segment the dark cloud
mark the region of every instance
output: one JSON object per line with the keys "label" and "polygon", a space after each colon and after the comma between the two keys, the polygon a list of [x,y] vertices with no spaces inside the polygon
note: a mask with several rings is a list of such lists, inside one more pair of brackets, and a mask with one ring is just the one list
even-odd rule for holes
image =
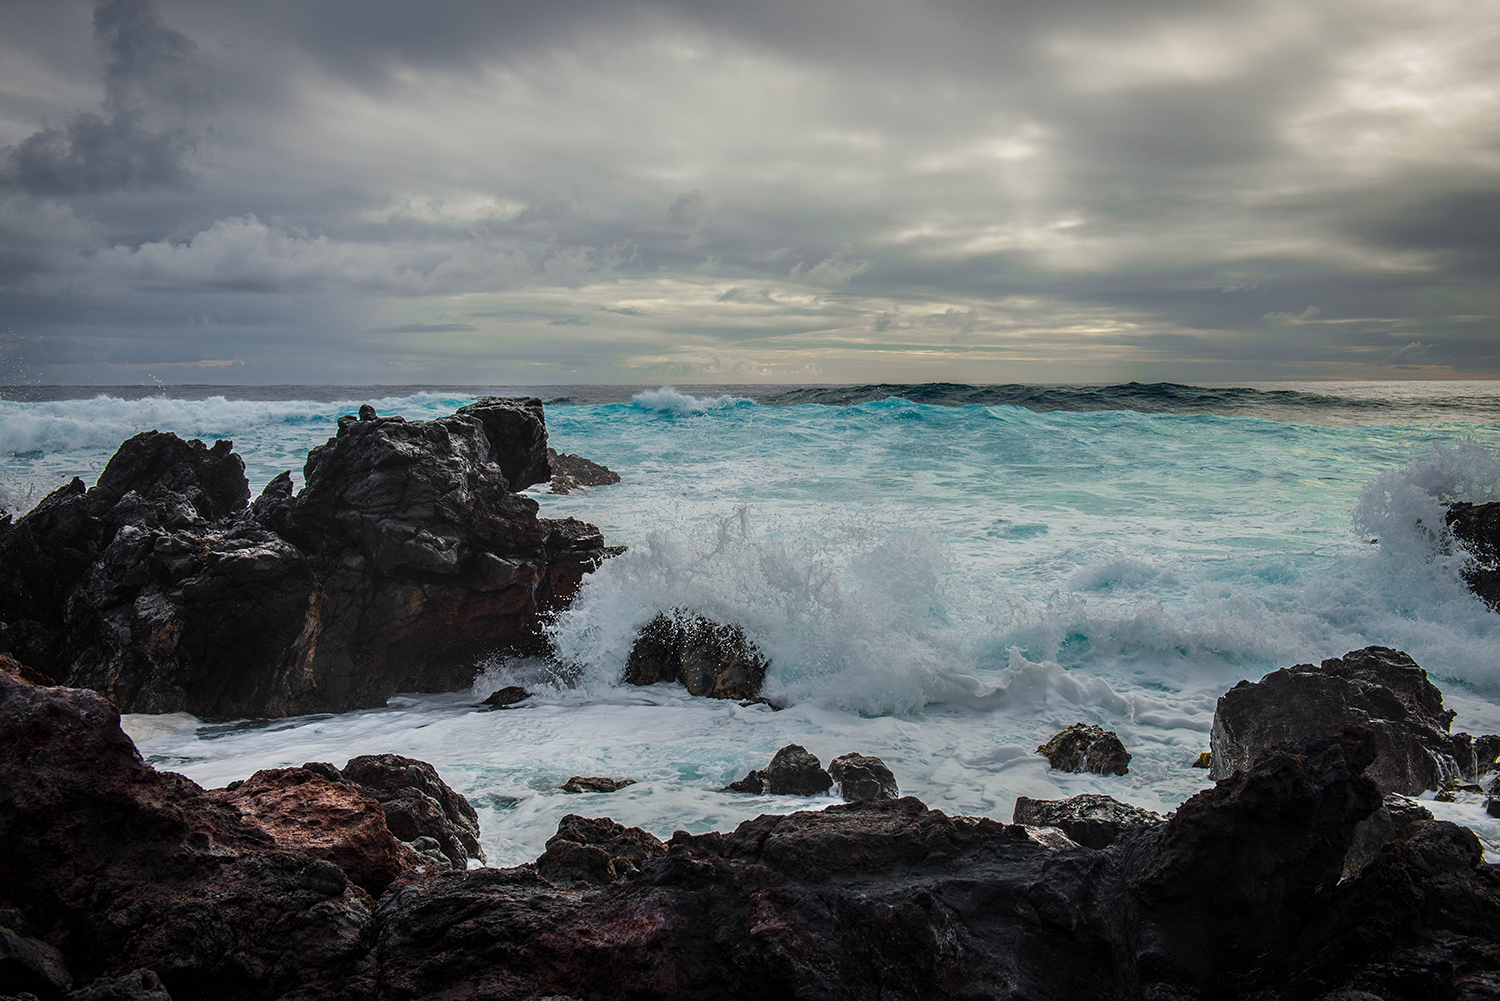
{"label": "dark cloud", "polygon": [[148,117],[161,109],[183,109],[202,96],[195,90],[191,62],[194,46],[185,35],[166,26],[147,0],[100,0],[93,19],[96,40],[105,57],[103,115],[87,112],[72,116],[62,128],[44,128],[0,152],[0,191],[10,189],[41,197],[64,197],[187,185],[192,177],[186,162],[196,143],[181,126],[153,130]]}

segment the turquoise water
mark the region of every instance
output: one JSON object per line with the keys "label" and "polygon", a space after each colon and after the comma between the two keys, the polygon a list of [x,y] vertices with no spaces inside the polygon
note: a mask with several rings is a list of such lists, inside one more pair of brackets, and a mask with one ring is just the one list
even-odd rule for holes
{"label": "turquoise water", "polygon": [[[1239,679],[1375,643],[1406,649],[1433,674],[1471,732],[1500,732],[1500,618],[1471,596],[1457,576],[1465,556],[1413,527],[1452,499],[1489,500],[1500,484],[1495,397],[1485,386],[1409,385],[1244,390],[1114,387],[1032,393],[1024,405],[970,402],[972,387],[866,400],[848,405],[767,405],[733,394],[570,390],[546,412],[553,446],[603,462],[623,475],[621,484],[561,497],[533,490],[546,516],[580,516],[631,550],[591,576],[574,607],[551,626],[559,652],[576,668],[564,676],[540,661],[490,661],[473,692],[396,699],[384,710],[250,727],[183,725],[141,742],[144,753],[211,786],[265,767],[389,750],[429,759],[479,806],[491,863],[533,859],[563,813],[607,814],[658,833],[711,830],[789,803],[716,791],[794,740],[826,760],[851,749],[884,757],[904,789],[943,809],[1008,819],[1015,795],[1058,796],[1096,790],[1154,809],[1170,809],[1207,781],[1190,763],[1207,745],[1215,699]],[[477,391],[431,390],[397,397],[249,398],[100,397],[0,403],[0,505],[22,510],[70,474],[91,482],[123,437],[151,428],[236,442],[255,490],[333,433],[335,419],[364,401],[415,420],[449,413]],[[615,683],[635,630],[659,610],[682,604],[743,625],[773,660],[768,693],[791,704],[781,712],[694,699],[678,686],[624,688]],[[1031,752],[1054,730],[1081,719],[1114,728],[1136,756],[1126,777],[1059,776]],[[473,712],[475,697],[517,680],[542,694],[521,710]],[[565,796],[555,788],[572,773],[637,778],[638,784],[616,794]],[[1489,836],[1476,808],[1445,808]],[[781,388],[783,404],[809,394]]]}

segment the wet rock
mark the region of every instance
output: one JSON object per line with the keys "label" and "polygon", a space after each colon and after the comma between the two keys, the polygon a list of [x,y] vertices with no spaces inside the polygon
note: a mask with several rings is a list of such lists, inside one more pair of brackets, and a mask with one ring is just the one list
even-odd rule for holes
{"label": "wet rock", "polygon": [[692,695],[731,699],[746,699],[757,696],[768,664],[757,648],[738,626],[718,623],[685,609],[675,609],[668,613],[660,613],[640,631],[627,660],[624,679],[629,684],[647,685],[662,681],[681,681]]}
{"label": "wet rock", "polygon": [[[1428,681],[1426,673],[1405,653],[1381,647],[1371,647],[1314,665],[1305,664],[1273,672],[1257,683],[1241,682],[1219,699],[1212,730],[1213,765],[1210,774],[1216,780],[1246,767],[1265,750],[1279,742],[1332,731],[1347,725],[1367,726],[1375,736],[1379,752],[1368,773],[1384,791],[1412,795],[1441,786],[1462,773],[1449,727],[1454,713],[1444,708],[1441,692]],[[1470,742],[1465,734],[1459,744],[1468,759]]]}
{"label": "wet rock", "polygon": [[1481,802],[1485,795],[1484,789],[1476,783],[1458,779],[1449,779],[1433,798],[1438,802]]}
{"label": "wet rock", "polygon": [[1356,875],[1374,860],[1382,847],[1393,841],[1407,840],[1418,821],[1433,821],[1433,815],[1417,803],[1399,794],[1386,794],[1380,807],[1358,825],[1345,857],[1342,874],[1345,880]]}
{"label": "wet rock", "polygon": [[69,684],[101,691],[125,711],[238,717],[274,716],[379,706],[397,691],[453,691],[472,683],[478,661],[499,649],[543,650],[542,616],[567,605],[584,575],[613,553],[596,528],[574,519],[540,519],[536,501],[515,491],[549,477],[541,402],[487,398],[438,420],[415,422],[368,413],[341,418],[337,436],[308,454],[302,491],[293,494],[290,475],[277,476],[251,506],[242,461],[225,441],[209,447],[155,431],[127,440],[91,490],[75,479],[14,523],[0,523],[0,626],[17,658]]}
{"label": "wet rock", "polygon": [[631,785],[636,784],[636,780],[627,778],[618,780],[605,777],[592,777],[572,776],[561,788],[564,793],[582,793],[586,792],[607,793],[613,792]]}
{"label": "wet rock", "polygon": [[0,926],[0,984],[7,993],[30,993],[44,998],[57,996],[68,992],[72,986],[72,977],[64,957],[59,950],[45,942],[19,934],[10,928]]}
{"label": "wet rock", "polygon": [[1131,756],[1115,733],[1093,724],[1077,723],[1056,734],[1037,748],[1037,752],[1047,758],[1052,768],[1062,771],[1120,775],[1126,774]]}
{"label": "wet rock", "polygon": [[400,755],[387,753],[354,757],[341,770],[342,778],[381,803],[387,825],[393,835],[405,843],[424,837],[436,840],[452,869],[465,870],[470,858],[485,859],[478,839],[479,831],[477,813],[464,797],[447,785],[429,763]]}
{"label": "wet rock", "polygon": [[249,820],[272,837],[279,847],[332,862],[344,876],[378,898],[396,878],[421,866],[425,860],[391,833],[381,803],[347,782],[332,781],[323,774],[303,768],[263,769],[230,789],[211,791],[208,795],[235,806]]}
{"label": "wet rock", "polygon": [[1096,849],[1106,848],[1124,830],[1161,824],[1164,819],[1156,813],[1097,794],[1084,794],[1062,800],[1037,800],[1022,796],[1017,798],[1013,811],[1013,823],[1031,826],[1057,828],[1076,844]]}
{"label": "wet rock", "polygon": [[831,787],[833,779],[821,766],[818,758],[800,745],[792,744],[779,749],[773,757],[766,771],[766,791],[775,795],[795,795],[806,796],[823,794]]}
{"label": "wet rock", "polygon": [[1500,610],[1500,502],[1477,504],[1462,502],[1450,506],[1446,515],[1446,525],[1453,535],[1474,558],[1472,563],[1463,569],[1463,575],[1471,590],[1493,609]]}
{"label": "wet rock", "polygon": [[481,705],[499,707],[513,705],[531,697],[532,693],[519,686],[505,686],[493,693],[482,701]]}
{"label": "wet rock", "polygon": [[666,855],[666,847],[660,840],[639,828],[628,828],[607,818],[591,819],[571,814],[560,820],[557,833],[546,842],[546,851],[536,862],[537,871],[555,881],[612,882],[624,873],[637,870],[647,859]]}
{"label": "wet rock", "polygon": [[0,671],[0,896],[24,907],[34,935],[60,948],[77,983],[149,968],[183,998],[279,998],[316,982],[370,986],[360,970],[371,931],[369,898],[329,862],[285,849],[232,805],[210,795],[182,776],[150,769],[120,727],[117,709],[93,691],[31,685]]}
{"label": "wet rock", "polygon": [[548,459],[552,474],[549,489],[553,494],[567,494],[576,489],[608,485],[620,482],[621,476],[606,467],[577,455],[557,453],[554,449],[548,448]]}
{"label": "wet rock", "polygon": [[744,778],[732,782],[721,791],[734,792],[759,795],[766,792],[766,769],[751,770]]}
{"label": "wet rock", "polygon": [[829,764],[828,775],[839,787],[841,796],[847,802],[857,802],[867,800],[892,800],[900,797],[899,789],[893,774],[880,758],[851,752],[835,758]]}

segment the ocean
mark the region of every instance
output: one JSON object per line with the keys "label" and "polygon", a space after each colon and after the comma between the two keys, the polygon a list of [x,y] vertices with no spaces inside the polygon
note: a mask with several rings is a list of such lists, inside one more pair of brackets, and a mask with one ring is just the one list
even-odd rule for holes
{"label": "ocean", "polygon": [[[1207,748],[1216,699],[1237,681],[1377,643],[1408,651],[1443,690],[1458,731],[1500,733],[1500,617],[1468,592],[1459,576],[1466,556],[1432,531],[1447,501],[1500,499],[1500,385],[1408,382],[1207,386],[273,387],[0,387],[0,508],[22,512],[74,474],[90,485],[123,439],[146,429],[235,442],[255,492],[284,468],[299,482],[306,451],[334,434],[336,418],[363,403],[415,420],[441,416],[485,394],[543,397],[552,445],[614,468],[623,482],[563,496],[532,488],[544,516],[584,518],[630,549],[589,577],[572,608],[549,625],[560,660],[489,658],[470,691],[397,697],[378,710],[267,721],[128,716],[126,723],[149,762],[213,787],[267,768],[391,751],[427,760],[478,809],[489,865],[534,860],[563,815],[608,816],[659,835],[727,829],[758,814],[822,807],[834,799],[737,795],[719,790],[794,742],[824,760],[852,750],[882,757],[906,792],[943,811],[1009,820],[1015,797],[1056,798],[1094,791],[1164,813],[1210,783],[1191,763]],[[693,698],[680,685],[623,686],[617,681],[636,628],[673,606],[740,624],[772,661],[765,692],[786,709]],[[1051,772],[1034,748],[1058,729],[1083,720],[1114,729],[1134,756],[1125,777]],[[1472,804],[1428,804],[1440,817],[1471,825],[1500,859],[1500,824]],[[572,774],[637,780],[614,794],[564,794],[559,788]],[[505,684],[523,684],[537,695],[523,706],[484,712],[475,703]]]}

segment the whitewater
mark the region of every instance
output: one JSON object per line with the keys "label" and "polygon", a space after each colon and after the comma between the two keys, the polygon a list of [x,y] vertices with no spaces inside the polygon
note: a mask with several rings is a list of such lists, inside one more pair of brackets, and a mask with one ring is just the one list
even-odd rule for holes
{"label": "whitewater", "polygon": [[[1094,791],[1164,813],[1210,783],[1191,763],[1207,748],[1216,699],[1237,681],[1377,643],[1408,651],[1442,689],[1459,731],[1500,733],[1500,617],[1468,592],[1460,576],[1467,556],[1438,530],[1446,502],[1500,500],[1500,389],[1474,383],[1317,384],[1271,386],[554,388],[163,387],[159,390],[0,388],[0,508],[20,513],[74,474],[90,485],[123,439],[146,429],[235,442],[255,492],[284,468],[299,482],[304,456],[362,403],[415,420],[442,416],[486,393],[543,396],[551,444],[614,468],[623,482],[562,496],[531,488],[546,517],[578,516],[630,549],[589,576],[572,608],[550,624],[556,660],[489,658],[470,691],[400,696],[372,711],[265,721],[130,716],[125,722],[148,761],[212,788],[265,768],[389,751],[427,760],[477,808],[489,865],[534,860],[563,815],[608,816],[659,835],[727,829],[756,814],[825,806],[835,801],[720,792],[787,743],[801,743],[825,762],[849,750],[882,757],[906,792],[941,810],[1009,821],[1015,797],[1056,798]],[[772,661],[764,693],[785,709],[693,698],[680,685],[622,686],[618,680],[635,631],[660,610],[684,606],[741,625]],[[1080,720],[1114,729],[1134,756],[1124,777],[1053,773],[1034,748],[1054,731]],[[1471,825],[1497,854],[1500,826],[1474,805],[1429,804],[1439,816]],[[558,789],[572,774],[637,780],[619,793],[568,795]],[[481,698],[509,683],[536,693],[519,707],[479,709]]]}

